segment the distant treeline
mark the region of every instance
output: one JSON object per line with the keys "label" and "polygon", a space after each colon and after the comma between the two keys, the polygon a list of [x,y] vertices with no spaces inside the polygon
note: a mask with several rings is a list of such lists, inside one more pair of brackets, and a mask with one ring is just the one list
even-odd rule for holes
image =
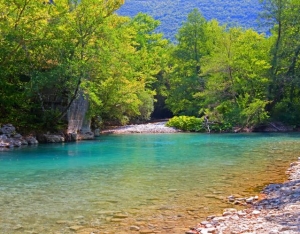
{"label": "distant treeline", "polygon": [[148,1],[142,0],[126,0],[124,4],[117,12],[121,15],[133,17],[140,12],[148,14],[155,19],[160,21],[161,24],[156,31],[164,33],[166,38],[173,40],[178,30],[182,25],[183,22],[187,20],[187,16],[192,10],[196,8],[199,10],[206,20],[216,19],[222,24],[226,24],[230,26],[239,26],[247,29],[251,28],[258,32],[261,32],[269,34],[269,26],[265,24],[259,16],[262,11],[262,6],[259,0],[183,0],[163,0],[165,1],[157,0]]}

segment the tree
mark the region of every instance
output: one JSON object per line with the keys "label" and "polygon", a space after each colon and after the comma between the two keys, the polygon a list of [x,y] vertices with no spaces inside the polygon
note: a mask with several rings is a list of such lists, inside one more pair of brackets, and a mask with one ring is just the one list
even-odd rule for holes
{"label": "tree", "polygon": [[102,26],[102,35],[106,40],[99,40],[95,43],[100,50],[95,49],[96,54],[93,61],[95,74],[92,78],[84,83],[84,88],[91,100],[91,109],[90,114],[101,116],[104,121],[113,121],[117,123],[125,124],[132,120],[148,120],[153,110],[154,98],[155,91],[151,88],[156,75],[160,71],[163,58],[163,52],[168,43],[167,40],[163,39],[161,34],[157,34],[153,32],[159,23],[152,18],[144,14],[139,14],[135,18],[131,19],[115,15],[107,18],[106,24]]}
{"label": "tree", "polygon": [[0,61],[1,67],[1,121],[9,121],[18,125],[22,125],[20,121],[26,119],[24,126],[29,123],[36,125],[42,125],[51,120],[49,128],[63,119],[70,105],[79,93],[81,83],[93,75],[93,66],[91,62],[95,54],[93,50],[95,46],[94,41],[102,37],[100,28],[106,18],[110,16],[123,2],[122,0],[109,0],[59,1],[50,4],[45,2],[32,0],[6,1],[1,0],[0,4],[1,8],[1,37]]}
{"label": "tree", "polygon": [[215,120],[221,122],[225,121],[234,124],[245,126],[252,126],[265,120],[268,115],[264,108],[268,104],[267,95],[267,86],[269,82],[267,73],[270,66],[268,62],[269,41],[265,39],[264,35],[260,35],[252,30],[248,30],[244,31],[238,27],[223,31],[213,52],[205,58],[205,63],[203,75],[207,76],[207,84],[204,92],[199,92],[196,96],[204,98],[202,111]]}
{"label": "tree", "polygon": [[271,58],[271,66],[270,75],[272,79],[272,82],[269,87],[269,97],[271,101],[271,105],[269,105],[269,109],[274,117],[280,120],[289,122],[292,124],[296,124],[297,120],[300,116],[299,108],[300,106],[299,94],[300,82],[299,77],[300,73],[299,66],[299,60],[300,46],[299,42],[300,22],[300,18],[298,13],[300,9],[300,4],[299,0],[290,0],[286,1],[278,0],[264,0],[263,3],[265,10],[263,17],[273,24],[272,36],[273,46],[270,54]]}
{"label": "tree", "polygon": [[205,81],[203,79],[200,75],[201,72],[202,58],[210,53],[209,41],[213,38],[209,38],[208,29],[208,23],[197,9],[194,9],[188,16],[187,20],[180,29],[177,36],[178,44],[175,48],[171,56],[173,57],[173,61],[171,61],[172,70],[169,76],[170,87],[169,94],[166,102],[171,111],[175,114],[198,115],[199,104],[193,96],[196,92],[203,90]]}

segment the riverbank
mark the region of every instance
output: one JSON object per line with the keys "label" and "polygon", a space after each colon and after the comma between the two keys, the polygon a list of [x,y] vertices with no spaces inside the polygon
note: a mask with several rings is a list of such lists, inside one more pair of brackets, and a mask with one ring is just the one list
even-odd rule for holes
{"label": "riverbank", "polygon": [[300,156],[297,162],[292,163],[287,172],[289,179],[285,183],[279,184],[270,184],[261,192],[259,201],[255,202],[246,209],[239,211],[235,209],[225,209],[222,215],[211,216],[207,218],[207,220],[200,222],[197,226],[186,232],[186,234],[204,234],[208,233],[223,234],[238,234],[242,233],[263,234],[295,234],[300,233]]}

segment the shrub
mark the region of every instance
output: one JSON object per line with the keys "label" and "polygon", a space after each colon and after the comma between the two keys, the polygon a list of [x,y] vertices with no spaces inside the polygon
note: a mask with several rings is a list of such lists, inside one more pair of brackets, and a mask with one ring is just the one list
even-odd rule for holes
{"label": "shrub", "polygon": [[175,117],[174,117],[168,121],[167,126],[176,128],[184,131],[199,132],[205,132],[206,130],[206,129],[203,123],[203,119],[201,118],[192,117],[188,116],[177,116]]}
{"label": "shrub", "polygon": [[[172,127],[174,127],[183,131],[198,132],[207,132],[208,130],[206,126],[205,125],[204,120],[203,118],[199,118],[188,116],[178,116],[174,117],[168,121],[167,126]],[[209,125],[211,133],[212,132],[227,132],[231,131],[232,127],[233,126],[229,123],[210,122]]]}

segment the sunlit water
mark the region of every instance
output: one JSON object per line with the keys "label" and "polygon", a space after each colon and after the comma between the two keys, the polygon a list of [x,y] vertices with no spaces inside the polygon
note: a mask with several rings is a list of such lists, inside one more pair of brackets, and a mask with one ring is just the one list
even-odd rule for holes
{"label": "sunlit water", "polygon": [[178,134],[136,135],[119,135],[101,136],[99,140],[64,144],[51,144],[4,151],[0,152],[0,233],[74,233],[74,225],[88,231],[94,228],[102,233],[131,233],[130,226],[137,226],[141,228],[157,230],[161,233],[177,233],[194,225],[206,216],[219,213],[231,204],[224,202],[224,198],[232,194],[239,194],[243,196],[255,195],[266,183],[281,182],[286,179],[284,173],[290,162],[296,160],[300,153],[300,134]]}

